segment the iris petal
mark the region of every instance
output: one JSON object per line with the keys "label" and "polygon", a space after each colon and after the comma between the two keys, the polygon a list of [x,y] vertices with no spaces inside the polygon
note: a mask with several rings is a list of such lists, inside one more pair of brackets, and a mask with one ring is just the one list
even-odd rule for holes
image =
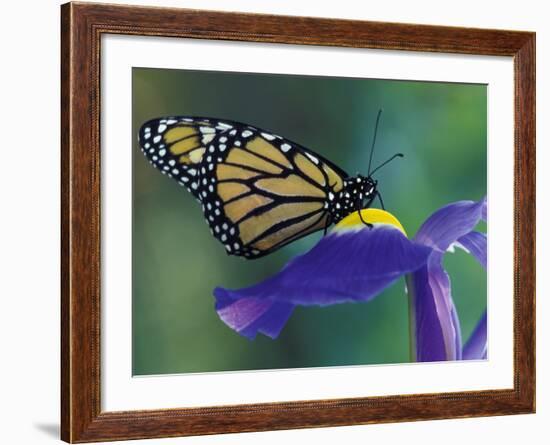
{"label": "iris petal", "polygon": [[439,361],[460,359],[461,353],[461,346],[460,327],[454,303],[451,295],[450,280],[442,265],[443,253],[435,252],[430,256],[426,265],[413,274],[412,278],[409,282],[412,288],[410,297],[414,299],[414,305],[416,328],[417,361]]}
{"label": "iris petal", "polygon": [[286,303],[280,303],[269,300],[256,298],[236,299],[231,298],[224,289],[218,288],[214,291],[216,299],[216,310],[220,318],[230,327],[242,335],[253,340],[258,332],[262,333],[272,338],[276,338],[293,311],[294,305]]}
{"label": "iris petal", "polygon": [[463,353],[463,359],[468,360],[479,360],[487,358],[487,312],[485,311],[464,348]]}
{"label": "iris petal", "polygon": [[425,263],[431,249],[411,242],[400,231],[388,226],[369,228],[365,226],[359,230],[351,230],[332,233],[322,238],[318,244],[307,253],[294,259],[282,270],[271,278],[253,286],[237,290],[223,289],[224,294],[233,299],[248,298],[268,299],[300,305],[326,305],[357,301],[368,301],[400,277],[417,269]]}
{"label": "iris petal", "polygon": [[473,231],[461,237],[453,244],[460,248],[461,248],[474,257],[483,267],[485,270],[487,267],[487,235],[482,233]]}
{"label": "iris petal", "polygon": [[449,246],[463,236],[471,232],[483,217],[486,216],[486,199],[484,198],[478,202],[470,201],[459,201],[443,207],[435,212],[426,220],[417,233],[415,237],[416,241],[425,245],[430,246],[443,252],[447,250]]}
{"label": "iris petal", "polygon": [[363,224],[358,227],[339,229],[322,238],[317,245],[304,255],[294,258],[280,272],[258,284],[242,289],[235,290],[216,288],[214,294],[217,300],[217,310],[220,317],[228,326],[245,336],[253,337],[258,331],[275,338],[293,310],[294,305],[317,305],[322,306],[346,302],[367,301],[373,298],[403,275],[413,272],[425,264],[432,249],[410,241],[399,228],[386,224],[375,225],[372,229]]}

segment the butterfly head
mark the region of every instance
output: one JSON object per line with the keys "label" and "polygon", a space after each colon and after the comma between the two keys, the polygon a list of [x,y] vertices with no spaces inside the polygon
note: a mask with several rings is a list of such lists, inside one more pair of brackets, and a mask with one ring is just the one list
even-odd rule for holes
{"label": "butterfly head", "polygon": [[377,181],[369,176],[358,175],[355,177],[345,178],[343,188],[336,194],[329,194],[328,210],[335,224],[351,213],[360,209],[369,207],[374,198],[377,196]]}

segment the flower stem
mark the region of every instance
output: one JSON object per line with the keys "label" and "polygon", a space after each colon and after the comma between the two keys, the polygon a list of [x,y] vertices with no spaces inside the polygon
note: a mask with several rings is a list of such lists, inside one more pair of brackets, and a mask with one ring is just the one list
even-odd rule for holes
{"label": "flower stem", "polygon": [[417,362],[416,337],[416,317],[415,298],[414,291],[413,278],[410,274],[405,276],[408,302],[409,328],[409,358],[410,362]]}

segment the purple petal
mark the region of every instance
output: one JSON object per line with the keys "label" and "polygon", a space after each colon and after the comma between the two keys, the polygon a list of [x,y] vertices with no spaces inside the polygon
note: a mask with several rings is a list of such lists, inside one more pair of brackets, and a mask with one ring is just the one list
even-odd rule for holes
{"label": "purple petal", "polygon": [[286,303],[280,303],[263,299],[249,298],[236,300],[231,298],[224,289],[217,288],[213,291],[216,298],[216,310],[219,316],[228,326],[247,338],[252,339],[260,332],[272,338],[276,338],[293,311],[294,305]]}
{"label": "purple petal", "polygon": [[469,201],[461,201],[450,204],[439,209],[426,220],[419,230],[415,237],[416,241],[439,250],[443,252],[447,250],[449,246],[461,237],[471,232],[483,217],[484,211],[486,214],[486,198],[477,202]]}
{"label": "purple petal", "polygon": [[487,238],[486,234],[474,231],[467,234],[459,238],[453,245],[463,249],[468,253],[472,255],[486,270],[487,266]]}
{"label": "purple petal", "polygon": [[426,265],[414,273],[409,282],[410,297],[414,301],[417,361],[434,361],[457,360],[461,359],[461,347],[460,326],[451,293],[449,278],[442,265],[443,254],[435,251],[430,256]]}
{"label": "purple petal", "polygon": [[479,360],[487,358],[487,312],[485,311],[464,348],[463,353],[463,359],[468,360]]}
{"label": "purple petal", "polygon": [[321,239],[319,243],[307,253],[292,260],[276,275],[254,286],[237,290],[217,289],[218,293],[223,291],[224,295],[234,300],[246,298],[252,298],[291,303],[297,305],[326,305],[356,301],[368,301],[403,275],[418,269],[424,264],[432,250],[424,246],[411,242],[401,231],[389,226],[384,225],[371,228],[365,227],[358,230],[349,230],[333,232]]}

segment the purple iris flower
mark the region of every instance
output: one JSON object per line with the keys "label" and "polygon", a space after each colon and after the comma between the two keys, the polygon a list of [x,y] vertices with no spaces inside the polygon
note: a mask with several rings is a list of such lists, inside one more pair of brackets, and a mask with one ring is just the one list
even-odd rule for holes
{"label": "purple iris flower", "polygon": [[[486,311],[482,316],[471,337],[463,348],[458,317],[451,293],[450,279],[442,264],[444,254],[459,247],[470,254],[486,269],[487,241],[485,234],[475,231],[477,224],[486,218],[486,198],[477,202],[460,201],[445,206],[434,213],[425,221],[414,238],[410,240],[401,224],[393,215],[378,209],[366,209],[348,216],[338,224],[308,252],[293,259],[277,274],[253,286],[236,290],[231,290],[218,287],[214,291],[217,312],[222,321],[241,335],[251,339],[260,333],[276,339],[296,306],[324,306],[341,303],[370,301],[401,277],[405,275],[409,297],[412,361],[436,361],[486,358],[487,340]],[[361,219],[370,222],[372,227],[362,224]]]}

